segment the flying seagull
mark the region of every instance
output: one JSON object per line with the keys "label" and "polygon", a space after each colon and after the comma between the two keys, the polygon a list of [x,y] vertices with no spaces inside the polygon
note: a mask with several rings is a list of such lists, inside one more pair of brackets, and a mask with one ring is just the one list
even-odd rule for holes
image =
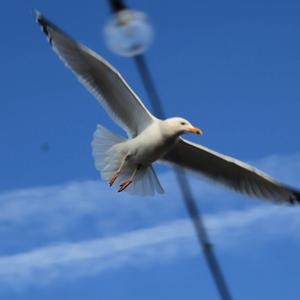
{"label": "flying seagull", "polygon": [[35,11],[34,16],[46,35],[53,49],[67,66],[78,78],[89,91],[93,93],[113,120],[127,132],[128,138],[117,136],[98,124],[93,138],[92,147],[96,168],[100,171],[102,178],[108,181],[110,186],[119,185],[118,192],[126,191],[136,195],[153,195],[157,193],[163,193],[163,189],[152,166],[155,161],[159,161],[179,166],[219,183],[244,194],[277,202],[277,203],[288,202],[293,204],[300,201],[300,192],[281,183],[264,173],[238,160],[221,154],[202,146],[183,139],[181,135],[188,133],[202,134],[201,130],[193,126],[185,119],[177,117],[161,120],[152,115],[116,69],[100,56],[85,46],[72,39],[52,23],[42,16],[39,12]]}

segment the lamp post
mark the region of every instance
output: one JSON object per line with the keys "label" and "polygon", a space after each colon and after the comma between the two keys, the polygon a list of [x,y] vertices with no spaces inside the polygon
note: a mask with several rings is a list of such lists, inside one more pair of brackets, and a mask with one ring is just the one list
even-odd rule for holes
{"label": "lamp post", "polygon": [[146,15],[142,12],[126,9],[122,9],[115,13],[112,17],[108,22],[104,30],[107,46],[115,53],[122,56],[132,57],[143,53],[149,46],[152,40],[153,32],[152,27],[148,21]]}
{"label": "lamp post", "polygon": [[[165,119],[165,113],[153,81],[147,64],[143,54],[150,44],[153,37],[153,30],[145,14],[128,8],[123,0],[108,0],[112,11],[112,17],[107,24],[105,28],[105,35],[107,44],[110,49],[117,54],[133,58],[135,62],[141,77],[142,77],[145,88],[149,96],[154,113],[159,117]],[[232,300],[232,298],[215,254],[207,232],[203,222],[199,208],[198,208],[190,186],[186,176],[184,170],[178,167],[174,167],[177,180],[180,187],[184,202],[195,229],[198,241],[204,253],[204,255],[220,296],[221,300]]]}

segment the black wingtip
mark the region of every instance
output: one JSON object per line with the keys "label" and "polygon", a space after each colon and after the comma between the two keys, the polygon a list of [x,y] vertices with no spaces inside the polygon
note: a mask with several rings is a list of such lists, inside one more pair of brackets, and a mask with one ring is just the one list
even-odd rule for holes
{"label": "black wingtip", "polygon": [[300,192],[299,191],[295,191],[294,194],[294,198],[295,204],[300,204]]}
{"label": "black wingtip", "polygon": [[41,27],[42,25],[42,28],[46,28],[47,26],[47,22],[46,20],[38,10],[34,9],[32,10],[32,14],[36,21]]}
{"label": "black wingtip", "polygon": [[42,30],[47,37],[50,44],[52,44],[52,40],[49,34],[48,27],[53,27],[55,26],[50,23],[38,10],[34,9],[33,8],[32,13],[37,23],[41,26]]}
{"label": "black wingtip", "polygon": [[71,40],[76,43],[76,41],[74,40],[68,35],[64,32],[57,26],[48,19],[43,16],[39,11],[34,9],[33,11],[32,9],[32,13],[36,21],[41,27],[43,33],[47,36],[49,43],[53,46],[52,38],[53,32],[61,34],[67,37]]}
{"label": "black wingtip", "polygon": [[289,203],[292,205],[295,205],[300,204],[300,191],[294,190],[293,190],[291,195],[289,199]]}

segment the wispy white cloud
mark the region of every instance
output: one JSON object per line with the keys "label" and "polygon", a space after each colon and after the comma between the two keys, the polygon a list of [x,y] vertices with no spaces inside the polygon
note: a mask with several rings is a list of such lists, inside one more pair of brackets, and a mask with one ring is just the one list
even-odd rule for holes
{"label": "wispy white cloud", "polygon": [[[154,226],[159,223],[168,221],[185,216],[185,211],[176,185],[172,185],[174,175],[170,171],[159,175],[169,193],[153,198],[138,198],[125,194],[121,195],[110,189],[105,182],[95,181],[72,182],[61,185],[49,187],[39,187],[13,191],[0,194],[0,238],[5,239],[6,243],[3,247],[24,250],[47,244],[52,241],[79,240],[101,236],[102,237],[125,232],[138,228]],[[214,195],[213,190],[207,183],[202,183],[197,180],[197,189],[201,190],[197,195]],[[19,235],[18,240],[12,237]],[[0,245],[0,254],[2,250]]]}
{"label": "wispy white cloud", "polygon": [[[110,190],[105,183],[100,183],[95,181],[73,182],[58,186],[30,188],[0,194],[0,239],[5,242],[0,247],[0,282],[11,283],[33,283],[50,282],[58,278],[74,277],[98,273],[108,269],[160,259],[179,258],[179,254],[190,255],[199,251],[190,222],[185,219],[186,213],[177,188],[173,183],[173,176],[171,172],[159,174],[167,192],[165,195],[154,198],[136,198],[125,194],[121,195]],[[250,240],[265,242],[269,239],[288,237],[298,238],[299,226],[299,209],[292,207],[265,205],[258,202],[246,200],[242,201],[239,195],[191,178],[192,185],[198,199],[204,199],[205,222],[216,246],[220,249],[233,251],[242,248]],[[296,183],[300,172],[300,154],[285,157],[273,156],[253,163],[255,165],[287,182]]]}
{"label": "wispy white cloud", "polygon": [[[199,250],[190,221],[185,219],[181,219],[151,228],[141,229],[121,234],[116,236],[72,243],[64,243],[57,245],[44,247],[19,254],[0,257],[0,283],[19,285],[28,284],[45,284],[61,278],[67,279],[99,273],[112,268],[117,268],[127,265],[133,265],[146,263],[150,261],[165,260],[196,254]],[[275,207],[265,206],[246,211],[228,212],[205,216],[207,227],[213,239],[217,241],[218,249],[229,249],[233,251],[245,247],[250,233],[255,233],[251,238],[252,243],[254,238],[256,243],[260,241],[276,237],[289,236],[298,239],[300,226],[299,214],[300,210],[287,207]]]}

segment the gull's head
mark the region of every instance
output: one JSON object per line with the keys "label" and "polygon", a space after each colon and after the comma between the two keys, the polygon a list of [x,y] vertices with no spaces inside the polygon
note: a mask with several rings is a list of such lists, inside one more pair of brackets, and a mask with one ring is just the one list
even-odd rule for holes
{"label": "gull's head", "polygon": [[164,121],[170,131],[175,135],[180,135],[186,133],[192,133],[199,134],[203,134],[202,130],[193,126],[190,122],[185,119],[178,117],[174,117],[176,118],[170,118]]}

